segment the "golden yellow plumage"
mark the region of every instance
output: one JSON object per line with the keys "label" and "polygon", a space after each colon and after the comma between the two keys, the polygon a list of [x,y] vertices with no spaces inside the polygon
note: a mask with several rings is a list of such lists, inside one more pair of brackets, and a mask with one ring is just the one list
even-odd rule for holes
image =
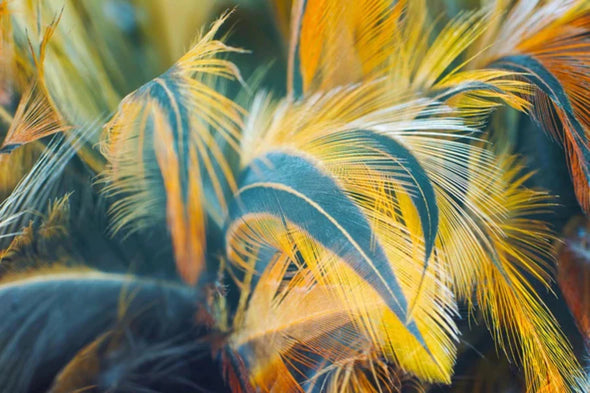
{"label": "golden yellow plumage", "polygon": [[[485,131],[499,126],[488,118],[500,106],[535,117],[544,128],[554,131],[565,147],[580,207],[587,209],[590,150],[586,138],[590,121],[586,89],[590,54],[588,39],[590,6],[584,1],[499,1],[447,18],[431,14],[427,0],[302,0],[266,2],[288,54],[285,93],[259,88],[260,70],[249,87],[232,61],[237,54],[256,62],[260,53],[247,54],[219,37],[230,14],[224,14],[181,56],[193,22],[169,4],[139,0],[136,5],[147,12],[144,20],[120,7],[117,15],[91,1],[67,2],[63,10],[52,0],[42,4],[29,0],[17,4],[0,2],[0,48],[13,66],[0,76],[15,79],[0,85],[0,116],[9,124],[3,148],[40,146],[57,133],[43,157],[0,210],[18,224],[20,211],[41,204],[35,193],[77,152],[75,171],[100,175],[91,188],[105,194],[114,243],[154,235],[165,265],[168,249],[182,283],[173,287],[198,305],[190,319],[205,331],[199,341],[216,360],[229,387],[236,392],[400,392],[404,381],[418,381],[416,385],[452,384],[461,334],[457,320],[465,303],[469,313],[480,312],[500,352],[522,369],[528,392],[586,392],[589,385],[568,339],[537,288],[550,291],[554,234],[541,217],[557,206],[549,193],[527,186],[532,177],[504,141],[490,138]],[[159,288],[158,284],[112,274],[70,270],[47,276],[42,268],[31,273],[44,287],[77,287],[87,282],[98,293],[105,288]],[[71,376],[86,369],[79,357],[61,371],[65,388],[83,383]],[[0,296],[31,289],[29,274],[22,280],[0,286]],[[215,5],[182,3],[185,11],[206,19]],[[144,63],[127,50],[135,47],[149,66],[134,75],[121,65]],[[91,354],[105,336],[99,334],[72,353]],[[19,94],[20,103],[9,108],[1,100],[9,87]],[[100,138],[90,130],[107,118]],[[30,225],[14,242],[34,236]],[[136,42],[151,41],[150,51]],[[92,377],[101,370],[90,364]]]}

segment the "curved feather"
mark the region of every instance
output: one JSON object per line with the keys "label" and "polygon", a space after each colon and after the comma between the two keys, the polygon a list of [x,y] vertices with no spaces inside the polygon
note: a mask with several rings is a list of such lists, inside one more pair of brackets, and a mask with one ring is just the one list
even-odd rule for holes
{"label": "curved feather", "polygon": [[[428,177],[414,156],[401,144],[394,139],[374,131],[366,130],[353,130],[323,139],[323,154],[330,162],[328,151],[340,149],[344,153],[348,146],[354,146],[355,152],[350,151],[350,157],[370,167],[376,177],[381,175],[393,183],[398,182],[402,191],[408,194],[418,214],[424,239],[424,271],[426,271],[435,241],[438,224],[438,209],[433,188]],[[337,214],[336,221],[344,219],[354,222],[350,214],[362,214],[343,194],[342,198],[349,203],[336,202],[340,191],[338,185],[324,175],[318,175],[326,180],[325,186],[332,184],[331,191],[323,188],[315,190],[314,177],[303,168],[307,166],[304,159],[289,158],[288,152],[283,156],[272,153],[250,164],[240,182],[242,189],[256,183],[268,188],[268,192],[279,193],[278,189],[270,184],[277,181],[296,193],[306,190],[319,196],[312,197],[311,201],[325,200],[327,205],[340,207],[345,214]],[[362,174],[354,175],[348,172],[347,181],[351,183],[363,181]],[[396,198],[394,190],[384,190],[383,198]],[[342,160],[340,170],[345,170],[353,164],[352,159],[347,162]],[[371,240],[374,235],[368,225],[360,231],[366,232]],[[277,197],[275,214],[290,214],[276,210],[283,202]],[[263,204],[261,197],[249,197],[258,204]],[[248,206],[243,210],[245,201],[240,206],[245,213],[249,213]],[[294,179],[305,179],[296,185]],[[367,196],[356,195],[357,200]],[[376,185],[380,180],[374,179]],[[360,235],[352,235],[354,239]],[[254,192],[249,188],[248,193]],[[289,192],[285,189],[280,190],[284,192]],[[270,208],[267,201],[266,208]],[[350,190],[350,195],[355,192]]]}
{"label": "curved feather", "polygon": [[269,214],[283,219],[300,227],[307,232],[322,245],[338,255],[366,282],[370,283],[400,319],[408,322],[408,328],[421,343],[423,341],[420,333],[412,322],[408,320],[407,303],[395,276],[380,245],[372,246],[373,233],[369,224],[358,207],[344,195],[336,183],[328,176],[317,170],[315,164],[297,156],[284,154],[269,154],[252,163],[240,181],[241,188],[237,196],[236,209],[230,212],[229,223],[240,222],[246,214]]}
{"label": "curved feather", "polygon": [[[533,288],[533,280],[547,288],[550,279],[545,262],[552,233],[532,216],[552,207],[545,194],[523,188],[525,179],[510,159],[493,157],[474,130],[501,101],[521,111],[534,105],[548,125],[566,125],[561,136],[570,151],[570,162],[582,206],[587,196],[586,112],[587,3],[580,1],[497,1],[497,10],[512,10],[506,20],[495,12],[459,15],[439,31],[431,22],[425,0],[396,2],[363,0],[351,4],[329,0],[294,1],[290,96],[280,102],[258,95],[240,138],[243,110],[215,90],[218,78],[240,79],[235,66],[215,56],[234,50],[212,39],[218,26],[167,72],[128,96],[107,128],[105,147],[111,165],[106,175],[114,202],[115,228],[132,230],[167,221],[179,269],[186,282],[195,283],[203,269],[209,227],[226,225],[226,247],[229,270],[240,293],[212,306],[229,306],[231,328],[221,318],[217,323],[224,333],[220,346],[229,382],[239,391],[302,391],[327,388],[339,391],[385,391],[393,381],[389,365],[429,381],[449,382],[455,355],[455,293],[470,305],[480,305],[501,349],[523,366],[530,389],[555,392],[588,390],[568,342]],[[38,184],[17,189],[35,195],[11,198],[0,211],[17,213],[26,201],[37,201],[45,178],[41,176]],[[468,50],[493,37],[504,49],[491,48],[489,56],[466,57]],[[239,152],[244,177],[234,181],[232,164]],[[508,33],[498,35],[495,23]],[[479,58],[487,68],[477,69]]]}
{"label": "curved feather", "polygon": [[[546,255],[549,233],[541,222],[519,216],[547,208],[546,197],[522,187],[523,178],[517,178],[518,169],[505,169],[486,148],[472,143],[472,130],[452,115],[462,116],[463,112],[436,105],[431,101],[410,101],[403,104],[368,84],[337,89],[323,95],[315,95],[295,103],[282,103],[271,109],[255,108],[250,115],[261,117],[248,122],[244,138],[254,146],[243,159],[247,166],[272,151],[303,152],[319,161],[326,172],[333,175],[367,216],[378,220],[368,219],[387,255],[397,255],[395,266],[405,266],[395,272],[411,272],[413,265],[401,263],[413,250],[403,245],[420,233],[420,222],[404,202],[407,192],[400,180],[388,182],[374,173],[387,166],[365,150],[370,145],[354,131],[361,127],[401,142],[420,164],[433,187],[440,215],[436,247],[430,262],[437,265],[441,280],[430,283],[441,290],[447,285],[467,301],[475,294],[477,302],[489,316],[488,321],[507,352],[521,361],[530,386],[555,391],[566,389],[573,391],[584,386],[579,366],[558,326],[520,271],[524,269],[533,277],[544,280],[548,277],[537,263],[538,255]],[[302,229],[289,227],[293,213],[287,213],[286,230],[265,223],[265,217],[257,213],[244,221],[237,243],[242,267],[246,267],[249,277],[240,284],[242,289],[256,292],[263,279],[254,276],[264,273],[256,268],[257,261],[264,261],[263,266],[272,266],[274,254],[261,252],[263,248],[281,245],[282,255],[289,255],[294,269],[302,269],[318,260],[319,251],[315,248],[305,253],[291,243]],[[304,374],[306,369],[292,372],[288,362],[271,362],[272,373],[261,372],[261,387],[284,374],[278,386],[298,386],[298,379],[292,375]],[[312,342],[315,353],[331,354],[334,332],[320,331],[324,336]],[[404,292],[412,301],[424,295],[418,291],[419,275],[405,280],[398,274]],[[250,315],[261,315],[262,306],[250,309],[246,294],[236,321],[238,326]],[[283,316],[280,302],[271,317],[286,330],[297,317]],[[308,350],[288,347],[285,355],[300,359]],[[252,320],[249,331],[273,326],[269,321],[258,325]],[[340,279],[332,288],[351,288]],[[317,358],[306,356],[302,362],[306,367]],[[411,363],[402,363],[401,367],[416,373]],[[507,312],[501,304],[519,304]],[[382,191],[385,187],[395,191],[396,198]],[[269,357],[268,347],[256,353]],[[539,330],[539,335],[530,336],[529,329]],[[401,211],[404,218],[402,223],[396,213]],[[295,343],[306,343],[307,338],[303,337]],[[339,332],[345,322],[340,316]],[[433,311],[421,305],[426,313]],[[380,313],[379,321],[387,319]]]}
{"label": "curved feather", "polygon": [[[436,143],[472,132],[449,108],[427,99],[404,100],[381,84],[371,83],[337,89],[296,102],[284,101],[277,104],[262,97],[258,98],[247,122],[242,141],[244,173],[239,182],[241,187],[231,212],[226,239],[233,274],[242,293],[234,321],[234,332],[230,341],[249,371],[243,384],[269,390],[301,389],[302,378],[324,360],[331,367],[357,358],[366,349],[427,380],[446,381],[454,356],[454,299],[443,283],[438,257],[431,252],[438,222],[435,189],[410,143],[414,134]],[[393,280],[400,282],[393,295],[407,299],[405,311],[390,300]],[[414,321],[426,345],[420,345],[406,321]],[[338,292],[333,305],[321,294],[324,290]],[[306,284],[293,278],[305,273],[309,280]],[[297,307],[308,310],[300,315],[294,313]],[[347,337],[347,342],[338,344],[339,337]]]}
{"label": "curved feather", "polygon": [[[578,201],[585,212],[590,209],[589,167],[588,136],[590,128],[590,116],[588,112],[588,101],[584,93],[587,89],[590,64],[590,8],[585,1],[566,1],[530,2],[520,1],[512,5],[498,5],[494,15],[502,22],[495,22],[489,33],[480,44],[491,46],[490,51],[479,60],[480,64],[493,63],[494,67],[517,72],[534,86],[534,95],[528,99],[534,104],[532,116],[539,121],[543,127],[558,139],[565,147]],[[500,17],[502,13],[506,14],[505,18]]]}
{"label": "curved feather", "polygon": [[0,149],[0,153],[8,153],[20,146],[50,135],[70,129],[55,111],[42,88],[33,82],[24,92],[8,131]]}
{"label": "curved feather", "polygon": [[[507,223],[512,214],[522,214],[520,203],[529,198],[533,207],[543,208],[542,198],[537,199],[520,186],[522,181],[509,176],[496,183],[498,167],[495,157],[468,141],[475,138],[465,124],[478,125],[501,100],[520,110],[529,109],[530,81],[523,82],[522,69],[473,69],[478,60],[463,57],[490,29],[485,12],[462,15],[450,22],[436,38],[429,29],[425,2],[398,3],[402,12],[390,21],[381,14],[364,13],[380,51],[372,52],[392,54],[384,60],[380,55],[363,63],[353,32],[358,27],[356,18],[346,19],[346,5],[328,1],[308,2],[295,2],[292,25],[290,88],[295,101],[289,99],[270,109],[255,108],[245,132],[247,154],[242,158],[244,168],[275,150],[304,152],[320,162],[325,171],[335,177],[348,196],[360,206],[387,255],[398,255],[402,261],[416,249],[405,244],[414,242],[420,231],[420,221],[407,203],[407,191],[399,181],[389,181],[374,173],[384,163],[368,152],[367,144],[346,135],[354,135],[354,130],[367,129],[401,142],[420,164],[432,184],[440,213],[438,242],[431,260],[446,273],[441,279],[459,295],[470,300],[475,292],[477,301],[488,311],[490,325],[506,327],[498,337],[508,352],[521,360],[530,386],[534,389],[575,391],[584,385],[578,365],[557,325],[519,270],[528,270],[534,278],[547,279],[535,266],[532,252],[515,255],[507,251],[507,242],[521,242],[513,249],[537,250],[543,255],[542,223],[523,219]],[[256,278],[258,262],[270,267],[283,253],[291,259],[284,272],[288,277],[316,262],[321,251],[292,245],[301,230],[288,215],[283,229],[275,229],[258,210],[243,225],[239,259],[247,272],[240,288],[256,291],[265,278]],[[331,354],[345,323],[343,318],[335,331],[320,331],[321,337],[302,337],[291,342],[288,335],[281,336],[290,347],[272,352],[261,343],[243,354],[249,365],[256,354],[282,356],[257,365],[264,371],[254,372],[254,384],[295,389],[308,368],[317,368],[317,353]],[[412,300],[422,295],[414,275],[414,280],[400,278],[400,285]],[[445,113],[439,103],[411,100],[424,94],[431,95],[459,110]],[[238,324],[248,317],[250,303],[246,294],[240,303]],[[291,325],[277,303],[273,318],[282,322],[285,329]],[[391,28],[394,33],[383,40],[378,39],[380,28]],[[520,303],[514,312],[504,312],[502,304]],[[262,249],[282,246],[282,254],[265,253]],[[354,344],[347,342],[343,351],[353,358]],[[398,272],[412,271],[412,265],[400,263]],[[529,328],[541,331],[535,338],[527,337]],[[250,329],[265,331],[252,320]],[[405,230],[405,238],[396,234],[401,227]],[[334,287],[348,287],[341,279]],[[378,2],[360,1],[358,7]],[[530,321],[529,327],[520,325],[521,320]],[[337,140],[346,140],[350,147],[339,144]],[[400,239],[393,245],[384,239]],[[527,231],[535,232],[536,236],[526,237]],[[409,369],[409,363],[402,363],[402,368]]]}
{"label": "curved feather", "polygon": [[[346,137],[362,124],[366,128],[400,141],[418,161],[433,185],[440,214],[437,246],[430,263],[435,262],[447,275],[441,277],[458,295],[469,301],[475,292],[477,302],[490,316],[489,321],[509,354],[514,355],[522,362],[530,386],[555,391],[566,389],[574,391],[583,385],[579,366],[559,328],[519,270],[527,269],[533,277],[544,280],[548,278],[537,265],[536,249],[542,255],[546,255],[548,233],[542,222],[520,218],[511,221],[513,216],[547,208],[544,197],[521,186],[524,180],[517,177],[518,169],[504,169],[489,151],[470,142],[474,137],[460,119],[452,119],[453,111],[434,105],[430,102],[410,101],[407,106],[401,104],[386,106],[387,93],[379,90],[374,96],[369,83],[359,87],[338,89],[323,96],[317,95],[296,103],[280,105],[272,113],[272,120],[260,120],[257,134],[245,133],[250,141],[261,140],[245,159],[250,164],[257,155],[281,148],[304,151],[322,162],[323,167],[337,178],[344,190],[359,190],[348,195],[365,209],[367,216],[376,216],[385,211],[389,218],[370,222],[387,222],[382,226],[372,225],[380,240],[397,239],[383,249],[399,257],[391,260],[404,261],[404,243],[420,232],[419,220],[412,221],[410,211],[402,203],[403,187],[390,185],[398,196],[397,200],[372,191],[369,184],[379,189],[379,177],[366,169],[381,162],[366,154],[366,141]],[[257,257],[257,247],[271,241],[257,232],[242,238],[255,246],[244,250],[252,267]],[[400,276],[400,285],[415,296],[419,281],[415,276],[404,284]],[[403,212],[403,225],[394,225],[397,210]],[[252,111],[252,116],[269,116],[268,111]],[[403,265],[397,272],[410,272],[412,265]],[[396,235],[395,227],[409,228],[401,235]],[[506,313],[503,304],[519,304]],[[308,264],[317,257],[309,259],[292,257]],[[530,336],[529,329],[541,332],[536,336]],[[364,171],[355,167],[355,163],[365,165]],[[257,216],[245,223],[252,227]],[[270,228],[263,227],[261,233],[273,232]],[[345,139],[346,145],[333,142]],[[520,321],[528,321],[529,326],[523,326]],[[407,363],[401,367],[409,370]],[[341,281],[335,287],[344,286]]]}
{"label": "curved feather", "polygon": [[194,284],[203,268],[205,252],[205,229],[207,216],[220,226],[227,209],[227,195],[236,188],[232,170],[223,149],[226,144],[235,150],[242,111],[239,106],[213,89],[211,83],[217,78],[240,79],[239,72],[233,64],[217,57],[223,53],[239,51],[213,39],[224,20],[224,17],[215,23],[207,34],[168,71],[131,94],[123,100],[117,113],[106,127],[103,143],[103,151],[110,163],[103,177],[110,183],[105,191],[118,198],[113,205],[114,230],[128,229],[136,230],[166,217],[174,246],[178,269],[185,280]]}
{"label": "curved feather", "polygon": [[[428,350],[419,344],[404,324],[390,309],[388,305],[370,284],[366,282],[337,255],[327,249],[306,232],[276,217],[258,214],[245,220],[234,232],[233,240],[243,239],[232,252],[244,258],[251,257],[256,260],[259,248],[271,247],[277,250],[263,273],[249,273],[242,281],[242,300],[234,321],[234,329],[229,342],[230,347],[246,363],[247,373],[243,377],[255,387],[264,391],[303,391],[305,381],[318,373],[334,368],[334,362],[345,364],[361,357],[370,350],[378,359],[382,357],[397,362],[426,380],[443,380],[452,359],[447,358],[453,339],[441,337],[449,328],[437,329],[433,319],[445,324],[443,317],[415,312],[417,326],[430,326],[422,331]],[[449,301],[442,290],[433,300],[439,307]],[[427,280],[425,288],[437,287],[433,280]],[[261,275],[253,285],[253,274]]]}

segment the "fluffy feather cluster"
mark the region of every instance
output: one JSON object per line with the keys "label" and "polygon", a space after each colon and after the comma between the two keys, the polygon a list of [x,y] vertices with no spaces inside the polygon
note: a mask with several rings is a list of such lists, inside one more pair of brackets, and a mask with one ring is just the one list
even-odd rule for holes
{"label": "fluffy feather cluster", "polygon": [[[582,342],[590,339],[589,248],[590,175],[590,3],[586,0],[485,0],[481,2],[420,0],[250,0],[236,4],[217,1],[113,0],[0,0],[0,119],[3,136],[0,183],[0,392],[277,392],[502,392],[587,393],[590,385],[582,366]],[[553,277],[556,256],[564,298],[554,296]],[[569,217],[578,214],[561,238],[555,234]],[[568,303],[583,335],[575,329],[564,302]]]}

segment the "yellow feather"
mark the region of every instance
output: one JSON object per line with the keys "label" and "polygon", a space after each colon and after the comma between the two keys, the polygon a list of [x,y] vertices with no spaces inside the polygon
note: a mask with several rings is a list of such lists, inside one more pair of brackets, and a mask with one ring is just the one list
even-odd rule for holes
{"label": "yellow feather", "polygon": [[[520,270],[525,269],[532,277],[547,282],[548,276],[538,258],[547,255],[551,235],[542,222],[524,219],[524,215],[548,208],[547,196],[524,188],[518,174],[520,169],[504,158],[499,161],[477,138],[463,120],[473,114],[469,106],[455,110],[376,81],[336,88],[326,92],[313,94],[294,102],[289,99],[273,103],[272,98],[260,96],[255,100],[242,141],[243,167],[272,151],[301,154],[332,176],[369,219],[376,238],[383,246],[412,308],[411,316],[425,335],[431,357],[420,352],[397,318],[386,309],[372,309],[381,300],[343,263],[324,261],[326,252],[301,228],[268,223],[268,217],[251,216],[245,228],[232,228],[230,261],[244,270],[247,278],[239,285],[245,293],[236,322],[236,337],[275,326],[273,336],[281,341],[254,345],[252,357],[245,362],[255,362],[251,384],[269,390],[274,382],[283,389],[299,386],[290,359],[295,358],[306,365],[315,358],[300,358],[302,349],[337,359],[357,359],[352,342],[336,347],[322,328],[314,329],[321,337],[308,337],[309,329],[301,328],[295,310],[308,310],[302,315],[327,316],[322,309],[339,311],[356,310],[350,327],[341,315],[328,315],[347,336],[365,337],[375,355],[392,361],[425,380],[445,381],[447,371],[452,365],[454,297],[449,289],[468,302],[475,301],[488,312],[490,325],[507,352],[522,363],[530,388],[551,391],[575,391],[584,384],[579,365],[554,319],[547,311]],[[392,160],[353,135],[358,128],[372,130],[402,143],[417,159],[432,181],[441,215],[436,248],[423,278],[424,241],[417,213],[403,179],[383,176],[383,167]],[[292,306],[272,302],[273,292],[280,288],[280,277],[291,284],[298,276],[285,278],[286,261],[273,260],[272,290],[266,289],[267,304],[247,303],[252,278],[261,275],[252,295],[252,302],[266,278],[267,271],[256,271],[255,264],[263,245],[274,247],[301,272],[309,272],[320,285],[328,286],[341,304],[337,308],[310,301],[304,305],[301,293],[309,294],[321,290],[307,283],[294,294],[275,297],[288,303],[294,297]],[[521,107],[527,106],[519,94],[527,91],[526,85],[508,82],[512,75],[502,71],[466,71],[465,76],[481,81],[502,80],[514,89],[508,100]],[[438,83],[451,85],[462,76],[454,75]],[[289,328],[304,331],[291,342]],[[401,343],[388,334],[404,337]],[[259,357],[269,360],[257,364]],[[422,353],[420,359],[409,355]],[[540,332],[531,336],[529,329]],[[275,306],[275,311],[262,311]],[[262,314],[268,319],[255,319]],[[518,307],[507,306],[518,302]]]}
{"label": "yellow feather", "polygon": [[[126,97],[120,105],[119,110],[107,125],[102,147],[110,165],[103,177],[110,183],[106,191],[119,198],[112,206],[115,232],[124,228],[136,230],[166,218],[172,237],[178,269],[187,282],[194,284],[203,268],[205,253],[205,225],[207,214],[220,226],[228,206],[222,183],[226,182],[231,191],[236,188],[232,171],[222,151],[221,142],[236,150],[243,109],[212,88],[213,78],[240,79],[239,71],[231,62],[216,57],[223,53],[239,51],[213,39],[226,17],[223,17],[167,72]],[[215,207],[211,198],[205,196],[205,184],[210,184],[220,208]]]}
{"label": "yellow feather", "polygon": [[521,70],[520,78],[531,82],[536,87],[527,98],[531,103],[533,117],[564,145],[577,198],[580,205],[586,212],[590,211],[590,175],[588,141],[590,133],[590,113],[587,108],[590,102],[585,94],[589,80],[587,71],[590,66],[590,44],[587,39],[590,29],[590,7],[585,0],[573,0],[563,1],[553,0],[544,2],[536,1],[497,2],[489,22],[490,28],[487,34],[483,36],[475,48],[488,48],[477,60],[474,66],[485,66],[496,63],[496,67]]}
{"label": "yellow feather", "polygon": [[[292,37],[290,66],[293,72],[301,72],[303,92],[310,92],[328,89],[344,84],[361,81],[367,78],[374,78],[383,66],[390,52],[386,51],[388,44],[392,42],[393,33],[405,1],[399,2],[391,7],[391,2],[382,0],[365,0],[352,3],[346,3],[330,0],[294,2],[291,25]],[[295,63],[300,63],[301,70],[295,70]]]}
{"label": "yellow feather", "polygon": [[0,152],[8,152],[20,146],[50,135],[70,129],[71,127],[65,125],[59,115],[54,109],[43,88],[33,82],[24,92],[1,148]]}
{"label": "yellow feather", "polygon": [[[229,235],[233,245],[240,248],[230,250],[230,260],[247,269],[243,284],[247,284],[253,275],[261,275],[252,294],[244,287],[242,296],[251,298],[238,311],[230,344],[237,353],[243,353],[250,370],[250,382],[264,391],[300,391],[296,382],[301,370],[324,360],[330,363],[347,362],[363,357],[366,351],[400,364],[426,380],[448,381],[449,368],[454,360],[448,355],[449,348],[440,347],[438,342],[448,340],[447,345],[452,345],[443,328],[439,330],[433,322],[415,314],[430,352],[426,351],[406,329],[403,322],[397,318],[371,288],[335,256],[320,246],[300,228],[290,227],[282,229],[280,220],[260,216],[247,219],[245,223],[231,230]],[[267,270],[256,274],[240,255],[248,254],[260,243],[278,248],[279,253]],[[305,266],[298,265],[298,260],[305,261]],[[295,251],[301,255],[300,260],[294,255]],[[320,369],[315,371],[320,374],[324,371]]]}
{"label": "yellow feather", "polygon": [[299,77],[303,95],[307,95],[345,85],[376,80],[399,92],[421,95],[431,93],[455,107],[470,111],[471,124],[478,125],[482,118],[502,102],[521,110],[528,108],[529,104],[523,97],[531,93],[528,84],[520,80],[515,80],[513,72],[503,72],[491,69],[469,70],[475,59],[466,55],[490,26],[486,12],[460,14],[443,27],[441,32],[434,36],[436,22],[429,19],[425,0],[399,1],[392,6],[389,1],[373,0],[361,0],[352,4],[326,0],[309,2],[295,2],[291,25],[292,29],[289,90],[292,94]]}
{"label": "yellow feather", "polygon": [[[544,222],[533,219],[533,215],[547,211],[551,206],[550,197],[545,193],[524,188],[522,184],[526,178],[521,175],[522,167],[516,164],[514,159],[505,156],[498,158],[492,172],[485,174],[479,169],[471,169],[470,178],[478,178],[484,182],[469,182],[464,202],[471,207],[469,215],[457,216],[460,220],[451,227],[441,226],[439,239],[444,262],[453,274],[458,293],[467,296],[474,289],[474,300],[481,309],[491,330],[505,353],[512,359],[517,359],[523,367],[528,387],[531,391],[556,392],[572,392],[583,391],[585,384],[579,365],[575,359],[571,347],[554,318],[543,303],[530,282],[531,278],[548,287],[550,279],[547,262],[551,257],[553,235]],[[443,212],[448,209],[441,206]]]}
{"label": "yellow feather", "polygon": [[[295,342],[321,357],[345,363],[359,358],[358,342],[334,347],[333,330],[350,337],[358,337],[377,358],[381,357],[397,364],[403,369],[430,381],[449,381],[454,355],[456,329],[452,318],[456,311],[455,299],[446,284],[452,282],[437,256],[431,258],[426,273],[424,262],[424,237],[418,214],[407,190],[412,180],[393,175],[405,164],[381,151],[365,140],[355,138],[354,131],[360,129],[372,130],[399,142],[411,150],[421,162],[431,160],[425,167],[442,188],[449,187],[436,177],[441,161],[449,159],[450,170],[465,165],[471,144],[454,140],[471,131],[451,109],[427,99],[410,99],[376,82],[336,89],[295,102],[288,100],[277,102],[263,95],[256,98],[242,138],[242,167],[270,152],[277,151],[303,155],[336,180],[344,192],[365,214],[375,234],[375,241],[382,245],[411,307],[409,319],[414,320],[424,337],[427,351],[409,333],[404,325],[387,307],[374,290],[351,269],[307,234],[305,230],[288,223],[286,228],[264,215],[247,216],[243,225],[238,223],[228,231],[229,258],[238,271],[231,274],[236,278],[241,270],[245,276],[238,285],[244,293],[235,320],[234,349],[251,342],[253,357],[246,360],[255,370],[250,383],[270,391],[276,378],[288,378],[275,383],[284,390],[295,389],[297,377],[287,373],[291,370],[284,357],[297,356],[301,348],[290,348]],[[255,263],[261,259],[260,246],[279,249],[279,255],[265,271],[257,271]],[[305,266],[298,266],[295,277],[285,275],[288,263],[297,264],[300,259]],[[285,295],[275,295],[284,280],[287,287]],[[276,342],[269,342],[269,337],[276,337]],[[420,119],[426,113],[432,117]],[[259,283],[251,289],[253,280]]]}

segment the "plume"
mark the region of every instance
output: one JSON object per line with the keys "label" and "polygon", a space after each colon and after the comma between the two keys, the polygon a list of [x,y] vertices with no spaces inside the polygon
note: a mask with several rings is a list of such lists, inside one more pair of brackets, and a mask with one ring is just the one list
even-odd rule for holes
{"label": "plume", "polygon": [[488,113],[500,100],[519,110],[527,108],[529,104],[520,96],[528,93],[527,84],[514,78],[514,73],[490,68],[468,69],[473,59],[464,57],[467,50],[473,46],[486,30],[485,12],[473,12],[460,14],[445,25],[436,36],[431,25],[434,21],[429,20],[427,2],[423,0],[409,2],[405,0],[394,2],[379,0],[362,0],[353,6],[337,1],[296,1],[293,8],[288,87],[291,94],[297,96],[318,90],[328,90],[339,85],[381,79],[396,89],[403,86],[405,94],[429,95],[471,111],[466,118]]}
{"label": "plume", "polygon": [[236,189],[232,169],[223,154],[223,143],[235,149],[242,115],[241,108],[214,90],[212,78],[241,79],[240,75],[233,64],[216,56],[238,50],[213,39],[225,16],[213,24],[211,30],[202,36],[189,52],[165,73],[151,81],[125,98],[120,105],[119,110],[105,127],[102,150],[110,163],[104,175],[109,184],[106,192],[120,197],[113,205],[114,230],[140,228],[165,216],[171,232],[178,268],[183,278],[188,282],[194,284],[203,268],[205,255],[205,229],[207,218],[211,217],[214,223],[220,225],[227,210],[226,194]]}
{"label": "plume", "polygon": [[[340,89],[299,102],[281,101],[270,111],[267,98],[261,97],[251,112],[252,122],[247,121],[243,140],[253,144],[242,149],[253,154],[243,156],[243,170],[234,210],[230,209],[230,223],[226,234],[229,259],[246,274],[239,285],[243,293],[235,321],[252,318],[252,324],[236,330],[236,336],[267,328],[276,320],[285,331],[267,333],[289,338],[288,343],[310,345],[309,351],[329,358],[339,335],[366,337],[367,345],[374,345],[377,355],[400,363],[403,368],[429,380],[447,381],[454,355],[455,326],[451,319],[455,309],[454,298],[442,282],[438,264],[431,257],[438,224],[438,208],[435,202],[434,189],[419,160],[407,147],[405,137],[427,129],[442,140],[455,132],[459,135],[469,131],[459,118],[449,117],[450,109],[427,100],[395,104],[395,92],[389,96],[391,105],[372,110],[374,104],[389,97],[382,84],[374,84]],[[334,304],[302,299],[302,292],[321,300],[334,288],[342,288]],[[270,390],[269,382],[288,373],[277,371],[254,384]],[[281,299],[266,320],[260,316],[274,304],[253,302],[260,299]],[[317,333],[327,334],[326,338],[305,338],[310,324]],[[296,315],[287,310],[302,308],[304,303],[309,311]],[[266,289],[266,285],[279,285],[275,271],[288,283]],[[262,295],[268,291],[287,291],[291,285],[295,287],[284,294]],[[328,320],[324,322],[306,316],[317,314],[321,319],[325,312]],[[299,338],[289,331],[291,326],[305,334]],[[255,359],[268,359],[254,348]],[[278,358],[275,367],[287,369]],[[431,118],[415,119],[421,112]],[[266,275],[272,273],[269,284],[264,284]],[[280,343],[274,353],[281,354]],[[422,355],[406,357],[407,353]]]}
{"label": "plume", "polygon": [[[362,392],[443,391],[523,388],[528,392],[583,393],[590,385],[577,357],[579,340],[552,288],[556,254],[559,285],[583,335],[587,336],[583,265],[585,224],[574,221],[559,240],[558,198],[538,188],[538,164],[515,155],[534,145],[521,125],[537,122],[564,145],[572,181],[563,179],[562,197],[575,190],[580,207],[588,211],[588,74],[589,2],[547,0],[447,1],[436,4],[422,0],[275,0],[243,3],[244,12],[224,12],[188,46],[195,27],[231,3],[147,0],[121,1],[63,0],[0,2],[0,103],[3,194],[0,207],[0,390],[14,393],[40,391],[190,392],[195,391],[269,392]],[[464,348],[488,340],[495,344],[481,350],[500,364],[493,369],[486,358],[476,364]],[[490,370],[511,381],[493,384],[480,373]],[[266,65],[269,53],[284,48],[286,53],[272,53],[278,62]]]}
{"label": "plume", "polygon": [[495,68],[517,72],[534,87],[533,95],[529,99],[533,106],[532,114],[553,137],[564,145],[578,201],[583,209],[588,212],[590,208],[589,170],[588,163],[590,159],[587,136],[590,129],[590,117],[588,113],[588,101],[585,95],[589,82],[590,57],[589,56],[590,8],[585,1],[567,0],[569,1],[517,1],[513,5],[505,1],[497,1],[490,17],[490,26],[478,47],[490,47],[486,53],[477,60],[478,64],[488,64]]}
{"label": "plume", "polygon": [[[500,99],[521,110],[528,106],[521,97],[527,95],[527,87],[510,72],[456,70],[447,75],[445,71],[485,30],[485,20],[476,14],[451,21],[430,47],[419,37],[425,28],[424,10],[401,2],[377,12],[372,24],[363,19],[368,13],[354,12],[355,18],[346,19],[347,6],[326,2],[298,2],[291,25],[298,29],[291,47],[292,96],[272,106],[272,99],[262,96],[256,99],[244,132],[241,185],[226,233],[229,260],[239,269],[231,273],[241,291],[227,363],[234,368],[233,375],[248,370],[236,389],[299,391],[311,377],[308,371],[356,360],[360,353],[387,359],[425,380],[447,382],[455,330],[452,318],[455,302],[450,290],[482,307],[491,329],[508,355],[522,362],[529,386],[535,391],[581,391],[585,387],[580,367],[558,325],[529,284],[529,275],[547,285],[549,279],[540,260],[549,258],[550,230],[541,222],[526,217],[550,207],[547,196],[521,186],[526,178],[517,176],[521,169],[506,157],[497,157],[471,141],[479,139],[469,126],[474,115],[486,114]],[[359,32],[366,22],[375,29],[399,24],[403,43],[427,60],[411,55],[387,69],[387,59],[363,58],[363,45],[336,32],[336,25]],[[323,285],[342,294],[341,304],[330,304],[330,295],[320,292]],[[363,317],[376,315],[397,334],[393,335]],[[370,310],[372,297],[388,307],[382,315]],[[335,50],[347,59],[345,72],[329,50]],[[398,8],[406,16],[388,19],[382,15]],[[378,11],[380,2],[359,2],[359,6]],[[453,105],[455,109],[423,96],[424,91]],[[379,48],[381,54],[397,44],[384,39]],[[378,296],[356,291],[367,284]],[[420,355],[419,362],[395,350]],[[313,332],[307,317],[317,315]],[[473,108],[484,101],[484,112]],[[396,81],[406,89],[391,88]],[[298,316],[292,310],[310,310]],[[506,311],[506,303],[519,305]]]}

